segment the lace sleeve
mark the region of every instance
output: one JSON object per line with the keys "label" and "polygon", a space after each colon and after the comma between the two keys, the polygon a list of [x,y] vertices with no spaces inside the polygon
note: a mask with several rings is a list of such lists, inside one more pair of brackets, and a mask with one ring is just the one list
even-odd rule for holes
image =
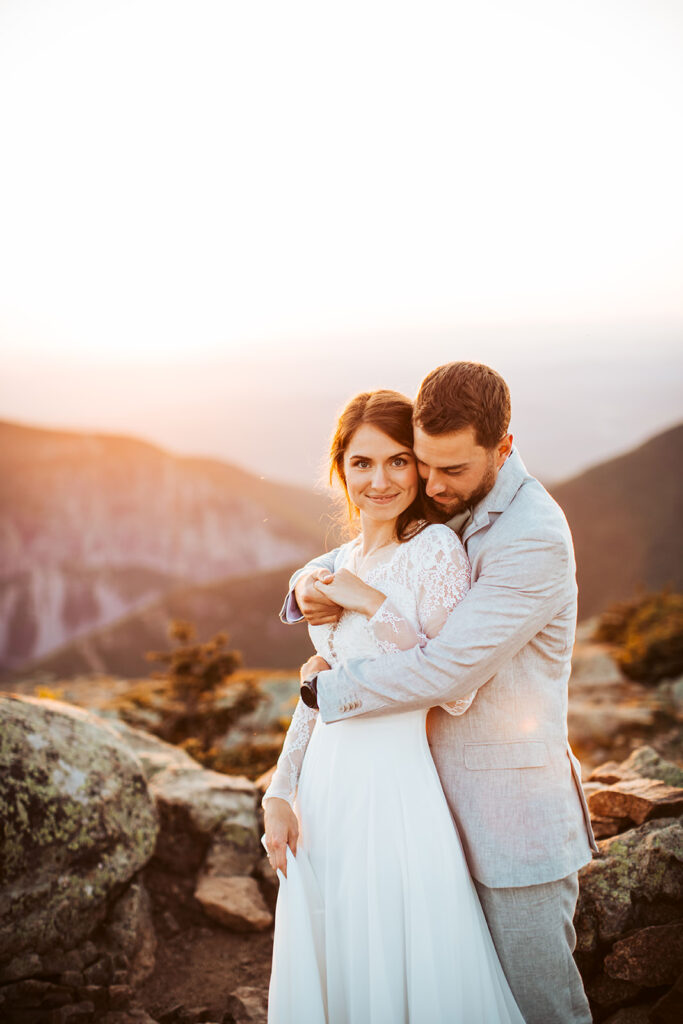
{"label": "lace sleeve", "polygon": [[271,797],[283,798],[292,806],[296,793],[300,774],[306,750],[318,716],[318,711],[309,708],[299,699],[294,712],[272,780],[264,795],[262,802]]}
{"label": "lace sleeve", "polygon": [[406,650],[419,644],[423,646],[427,638],[417,631],[409,621],[402,615],[388,597],[368,622],[378,646],[383,653],[392,653],[399,650]]}
{"label": "lace sleeve", "polygon": [[[424,531],[423,553],[419,570],[418,612],[425,642],[438,634],[452,611],[470,588],[471,576],[470,565],[462,543],[447,526],[435,526]],[[461,715],[470,707],[476,694],[476,689],[465,697],[439,706],[454,716]]]}

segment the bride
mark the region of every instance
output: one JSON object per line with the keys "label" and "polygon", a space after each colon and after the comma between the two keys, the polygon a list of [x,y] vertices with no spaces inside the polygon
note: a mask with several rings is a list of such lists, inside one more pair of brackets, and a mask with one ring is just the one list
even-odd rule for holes
{"label": "bride", "polygon": [[[504,977],[428,746],[425,709],[354,717],[327,725],[299,699],[271,784],[264,795],[266,849],[279,877],[268,1024],[524,1024]],[[302,667],[302,679],[351,657],[368,657],[421,644],[438,633],[449,614],[469,588],[469,563],[459,539],[446,525],[426,523],[412,441],[412,404],[397,392],[377,391],[358,395],[344,408],[331,446],[331,472],[343,485],[352,518],[359,520],[360,532],[337,551],[334,572],[317,585],[345,610],[338,622],[308,627],[317,654]],[[443,707],[454,716],[466,712],[475,695]]]}

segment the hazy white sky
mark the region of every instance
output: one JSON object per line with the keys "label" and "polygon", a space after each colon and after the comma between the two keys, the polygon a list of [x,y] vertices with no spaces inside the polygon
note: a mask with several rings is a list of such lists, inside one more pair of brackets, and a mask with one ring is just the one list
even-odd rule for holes
{"label": "hazy white sky", "polygon": [[[331,368],[338,391],[327,382],[324,405],[338,405],[343,381],[415,381],[436,361],[458,357],[464,337],[469,358],[519,354],[525,367],[543,366],[552,348],[579,361],[613,359],[616,373],[625,350],[668,360],[683,337],[683,131],[683,5],[677,0],[422,0],[418,3],[191,0],[0,0],[0,342],[4,349],[0,415],[38,422],[123,428],[173,443],[231,455],[220,408],[237,391],[279,418],[283,408],[263,396],[321,388]],[[184,435],[178,409],[194,410]]]}

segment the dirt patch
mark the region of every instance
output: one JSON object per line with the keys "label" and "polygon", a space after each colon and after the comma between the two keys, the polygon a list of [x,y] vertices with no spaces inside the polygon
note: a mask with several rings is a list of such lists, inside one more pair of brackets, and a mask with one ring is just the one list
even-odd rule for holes
{"label": "dirt patch", "polygon": [[137,1000],[156,1021],[178,1005],[210,1008],[210,1020],[221,1021],[228,1005],[228,998],[235,989],[247,985],[267,990],[270,975],[272,951],[272,931],[247,935],[234,933],[208,923],[200,926],[193,925],[171,938],[163,939],[159,933],[155,971],[136,991]]}

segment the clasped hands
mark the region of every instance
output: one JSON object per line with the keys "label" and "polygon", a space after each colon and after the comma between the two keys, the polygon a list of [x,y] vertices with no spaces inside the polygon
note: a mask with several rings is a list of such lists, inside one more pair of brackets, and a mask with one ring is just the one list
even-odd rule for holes
{"label": "clasped hands", "polygon": [[369,585],[347,569],[341,569],[334,574],[321,568],[305,575],[298,580],[294,590],[298,606],[309,624],[314,625],[332,624],[338,621],[344,610],[356,611],[371,618],[385,600],[385,595]]}

